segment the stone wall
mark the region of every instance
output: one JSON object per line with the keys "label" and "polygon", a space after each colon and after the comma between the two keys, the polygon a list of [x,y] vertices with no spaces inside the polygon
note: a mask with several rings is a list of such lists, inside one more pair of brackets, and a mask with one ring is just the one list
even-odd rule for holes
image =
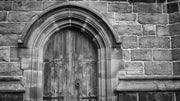
{"label": "stone wall", "polygon": [[[180,0],[0,0],[0,76],[5,79],[0,79],[3,85],[10,81],[5,80],[10,79],[14,81],[13,77],[19,77],[13,85],[22,89],[17,90],[13,90],[9,93],[8,86],[4,86],[4,89],[0,87],[0,92],[6,92],[4,93],[0,93],[0,101],[2,96],[5,96],[5,98],[17,96],[23,92],[23,88],[30,82],[24,82],[26,81],[24,77],[25,73],[23,71],[30,67],[30,53],[24,49],[18,48],[18,43],[19,39],[22,35],[22,32],[31,21],[45,10],[58,3],[73,2],[86,6],[100,13],[113,27],[117,33],[118,41],[122,43],[120,48],[114,48],[112,51],[112,58],[111,63],[112,73],[111,77],[112,87],[116,91],[114,95],[114,100],[118,99],[120,101],[180,101],[180,93],[178,92],[180,83],[178,77],[180,74],[180,35],[179,37],[180,29]],[[21,94],[17,99],[12,101],[20,101]],[[7,99],[1,101],[11,101]],[[16,95],[10,95],[12,94],[18,94]]]}

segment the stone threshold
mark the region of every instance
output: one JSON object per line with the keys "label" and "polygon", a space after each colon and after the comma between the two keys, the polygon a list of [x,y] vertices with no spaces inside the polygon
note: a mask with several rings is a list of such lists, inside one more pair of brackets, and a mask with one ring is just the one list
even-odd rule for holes
{"label": "stone threshold", "polygon": [[152,91],[150,92],[155,91],[180,91],[180,76],[126,76],[122,77],[119,77],[119,82],[117,86],[116,86],[114,90],[116,91],[114,92],[142,92],[149,91],[147,92]]}

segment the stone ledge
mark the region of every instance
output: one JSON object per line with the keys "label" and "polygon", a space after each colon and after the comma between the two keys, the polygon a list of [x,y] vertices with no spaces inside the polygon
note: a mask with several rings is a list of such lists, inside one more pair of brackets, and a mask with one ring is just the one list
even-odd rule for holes
{"label": "stone ledge", "polygon": [[11,92],[16,93],[24,93],[25,92],[25,88],[19,83],[21,82],[0,82],[0,92],[4,92],[9,93]]}
{"label": "stone ledge", "polygon": [[0,82],[3,81],[19,81],[23,78],[20,76],[0,76]]}
{"label": "stone ledge", "polygon": [[180,91],[180,77],[178,76],[138,76],[130,77],[132,76],[127,76],[125,77],[119,77],[119,83],[115,89],[116,92],[134,92],[155,91]]}
{"label": "stone ledge", "polygon": [[25,92],[25,88],[23,86],[20,81],[21,81],[22,77],[20,76],[0,76],[0,93],[3,93],[1,92],[6,93],[24,93]]}

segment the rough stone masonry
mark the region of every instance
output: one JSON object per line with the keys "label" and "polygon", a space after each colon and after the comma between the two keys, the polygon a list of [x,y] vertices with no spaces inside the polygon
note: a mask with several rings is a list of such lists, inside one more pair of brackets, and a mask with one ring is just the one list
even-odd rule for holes
{"label": "rough stone masonry", "polygon": [[111,67],[112,74],[111,79],[112,90],[115,92],[108,98],[114,101],[180,101],[180,30],[180,0],[0,0],[0,101],[31,101],[25,97],[27,92],[26,87],[31,82],[25,79],[26,73],[31,66],[31,53],[27,50],[18,46],[19,39],[21,38],[23,31],[32,20],[49,8],[57,4],[69,2],[74,2],[81,5],[84,5],[100,13],[104,19],[106,19],[117,33],[116,37],[121,44],[121,48],[112,48]]}

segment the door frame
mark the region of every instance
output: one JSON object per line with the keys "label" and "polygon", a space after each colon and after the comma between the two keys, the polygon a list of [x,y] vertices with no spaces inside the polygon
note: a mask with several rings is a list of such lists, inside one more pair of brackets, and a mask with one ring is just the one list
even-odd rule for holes
{"label": "door frame", "polygon": [[78,29],[81,31],[86,32],[87,35],[88,33],[89,38],[91,38],[98,48],[98,101],[112,101],[113,87],[112,89],[111,82],[111,54],[112,48],[116,46],[120,47],[120,45],[117,40],[116,33],[113,29],[112,27],[103,16],[99,14],[95,11],[91,9],[86,6],[82,6],[81,4],[73,3],[68,2],[70,3],[60,4],[56,5],[46,10],[40,15],[35,17],[25,29],[23,33],[23,35],[19,41],[19,48],[24,50],[28,55],[29,56],[22,56],[21,59],[22,64],[23,64],[23,60],[27,60],[28,62],[28,66],[22,65],[22,68],[26,68],[24,70],[24,78],[25,86],[24,84],[25,89],[24,100],[27,101],[43,101],[43,49],[45,44],[51,35],[55,33],[57,31],[64,28],[69,28],[69,27]]}

